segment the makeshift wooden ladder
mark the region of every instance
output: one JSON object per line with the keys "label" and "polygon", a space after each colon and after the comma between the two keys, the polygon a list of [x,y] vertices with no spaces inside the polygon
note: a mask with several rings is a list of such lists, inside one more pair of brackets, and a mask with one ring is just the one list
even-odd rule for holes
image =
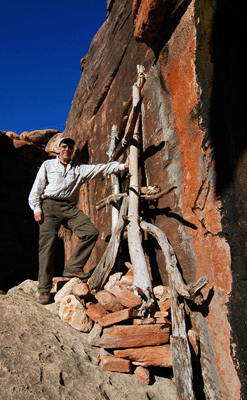
{"label": "makeshift wooden ladder", "polygon": [[[141,91],[146,79],[143,66],[137,66],[138,78],[133,87],[131,99],[127,102],[121,119],[118,131],[116,126],[112,127],[110,147],[108,153],[109,161],[117,160],[129,146],[129,158],[130,162],[129,169],[130,178],[128,193],[119,193],[119,187],[116,175],[112,177],[113,193],[107,198],[100,201],[97,205],[97,210],[111,203],[118,203],[122,198],[122,203],[119,211],[113,208],[112,223],[112,234],[107,248],[100,261],[88,282],[91,292],[95,293],[103,287],[114,265],[117,256],[121,238],[121,234],[127,218],[127,230],[130,258],[134,273],[133,290],[135,294],[142,298],[142,305],[139,311],[140,315],[152,314],[154,304],[151,280],[140,237],[140,229],[155,237],[163,252],[169,280],[171,306],[172,328],[171,345],[173,369],[177,393],[179,400],[194,400],[193,379],[191,357],[186,328],[184,306],[184,299],[188,299],[199,305],[203,300],[198,291],[209,281],[207,276],[200,279],[193,285],[186,285],[177,266],[177,260],[174,252],[166,237],[165,233],[153,225],[144,221],[140,221],[139,214],[139,200],[141,189],[138,180],[138,164],[140,139],[139,134],[141,119]],[[154,200],[176,188],[173,187],[162,192],[149,195],[142,195],[143,200]]]}

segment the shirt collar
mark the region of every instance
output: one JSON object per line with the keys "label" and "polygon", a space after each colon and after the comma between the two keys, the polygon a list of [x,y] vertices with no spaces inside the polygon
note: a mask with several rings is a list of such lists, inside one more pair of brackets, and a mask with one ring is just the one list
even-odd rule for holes
{"label": "shirt collar", "polygon": [[[61,164],[64,168],[64,165],[60,160],[59,156],[57,154],[56,160],[58,165],[60,165]],[[69,160],[71,161],[67,164],[67,168],[70,169],[72,164],[72,160]]]}

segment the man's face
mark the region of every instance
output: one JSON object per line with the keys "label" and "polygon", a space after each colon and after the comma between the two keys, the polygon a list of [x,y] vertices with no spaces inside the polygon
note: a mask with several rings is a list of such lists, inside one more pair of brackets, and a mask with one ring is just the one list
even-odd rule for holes
{"label": "man's face", "polygon": [[61,162],[65,164],[69,163],[72,157],[74,149],[74,146],[71,144],[62,143],[58,148],[58,152],[59,156]]}

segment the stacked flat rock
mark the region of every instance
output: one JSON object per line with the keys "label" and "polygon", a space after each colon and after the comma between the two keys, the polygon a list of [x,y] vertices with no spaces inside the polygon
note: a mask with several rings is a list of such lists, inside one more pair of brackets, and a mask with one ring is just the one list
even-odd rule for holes
{"label": "stacked flat rock", "polygon": [[171,348],[169,343],[171,331],[170,310],[169,288],[160,285],[153,288],[156,305],[156,310],[153,315],[145,318],[140,316],[140,308],[143,300],[132,292],[133,270],[130,268],[127,274],[117,273],[110,276],[103,289],[92,295],[87,284],[82,282],[77,278],[70,279],[58,278],[53,278],[55,297],[55,303],[45,307],[53,313],[55,308],[60,318],[79,331],[88,332],[88,340],[89,344],[100,348],[99,359],[99,367],[104,371],[114,371],[124,373],[134,373],[139,379],[149,385],[152,381],[149,370],[150,367],[159,367],[172,368]]}

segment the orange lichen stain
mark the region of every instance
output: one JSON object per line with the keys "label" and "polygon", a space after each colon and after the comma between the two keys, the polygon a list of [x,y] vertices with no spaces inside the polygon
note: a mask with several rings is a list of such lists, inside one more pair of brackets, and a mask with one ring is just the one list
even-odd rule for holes
{"label": "orange lichen stain", "polygon": [[[171,97],[171,105],[172,125],[180,144],[181,166],[183,173],[180,200],[180,206],[186,221],[191,222],[197,229],[188,228],[187,232],[191,235],[197,268],[197,278],[207,275],[210,283],[206,287],[205,292],[214,287],[215,292],[224,294],[221,300],[214,299],[207,321],[216,356],[215,362],[222,384],[223,391],[232,391],[230,399],[239,399],[239,381],[230,355],[230,328],[227,318],[227,308],[225,304],[230,294],[232,281],[230,247],[221,232],[222,231],[219,199],[215,197],[214,183],[215,173],[211,155],[206,153],[202,147],[204,133],[199,128],[196,114],[198,99],[197,95],[198,90],[195,67],[196,35],[193,17],[193,11],[189,10],[191,21],[187,13],[187,19],[182,22],[173,36],[169,44],[169,58],[167,64],[161,58],[161,67],[165,70],[167,87]],[[196,209],[195,203],[203,189],[204,192],[198,204]],[[208,188],[202,184],[209,180]],[[232,388],[231,378],[235,382]]]}
{"label": "orange lichen stain", "polygon": [[[217,236],[222,230],[220,212],[214,190],[214,184],[210,185],[211,189],[205,199],[205,204],[202,209],[193,209],[195,202],[203,181],[207,178],[208,170],[208,165],[207,158],[202,148],[202,142],[204,134],[199,128],[197,119],[192,117],[194,110],[196,110],[198,101],[197,95],[198,89],[196,81],[195,64],[195,56],[196,46],[194,25],[191,24],[191,30],[186,29],[187,37],[187,41],[183,43],[183,48],[178,47],[176,55],[168,65],[168,70],[167,85],[171,94],[172,114],[176,116],[173,119],[173,128],[176,133],[180,145],[181,163],[183,170],[183,181],[181,191],[180,206],[186,216],[186,220],[194,223],[198,228],[197,230],[189,229],[189,233],[194,237],[193,242],[197,265],[197,273],[198,277],[207,274],[209,278],[210,285],[215,285],[230,294],[232,279],[230,265],[231,260],[229,247],[226,241],[223,237]],[[195,215],[199,222],[195,222]]]}

